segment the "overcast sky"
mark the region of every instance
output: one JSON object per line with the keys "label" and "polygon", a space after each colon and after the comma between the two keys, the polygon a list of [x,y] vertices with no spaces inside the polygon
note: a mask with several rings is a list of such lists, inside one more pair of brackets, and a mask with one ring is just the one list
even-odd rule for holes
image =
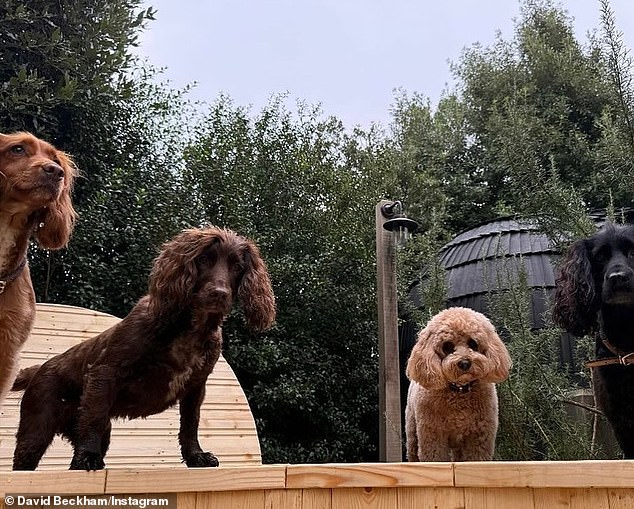
{"label": "overcast sky", "polygon": [[[288,93],[291,98],[304,100],[312,104],[320,103],[325,114],[338,116],[349,128],[356,124],[366,127],[372,122],[389,123],[395,88],[423,94],[436,104],[443,90],[453,85],[450,64],[459,60],[462,50],[478,42],[486,46],[493,42],[498,30],[506,40],[513,37],[514,21],[519,15],[520,3],[516,0],[161,0],[146,0],[146,5],[152,5],[158,12],[142,37],[139,52],[156,67],[165,68],[164,78],[175,88],[198,83],[190,95],[192,99],[213,102],[221,92],[231,97],[238,105],[249,106],[257,113],[273,94]],[[568,0],[560,2],[573,19],[578,40],[585,41],[587,32],[600,27],[599,0]],[[611,5],[628,47],[634,49],[634,0],[612,0]]]}

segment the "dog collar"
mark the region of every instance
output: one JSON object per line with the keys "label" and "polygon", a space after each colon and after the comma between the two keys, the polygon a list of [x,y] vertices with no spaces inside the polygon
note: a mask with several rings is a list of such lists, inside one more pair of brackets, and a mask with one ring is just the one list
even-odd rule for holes
{"label": "dog collar", "polygon": [[461,385],[453,382],[449,384],[449,389],[453,392],[455,392],[461,394],[468,393],[470,392],[475,381],[473,381],[466,384]]}
{"label": "dog collar", "polygon": [[601,358],[586,362],[585,366],[590,368],[595,367],[618,364],[625,366],[628,366],[634,364],[634,352],[625,353],[619,350],[606,339],[602,341],[604,345],[615,356],[613,357]]}
{"label": "dog collar", "polygon": [[8,284],[18,278],[22,271],[26,265],[27,261],[26,257],[24,257],[16,269],[12,272],[7,275],[0,277],[0,294],[2,294]]}

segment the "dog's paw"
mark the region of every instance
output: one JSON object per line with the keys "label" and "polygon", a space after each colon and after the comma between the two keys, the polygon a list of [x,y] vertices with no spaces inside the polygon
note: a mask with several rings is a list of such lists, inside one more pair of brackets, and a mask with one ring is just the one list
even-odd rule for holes
{"label": "dog's paw", "polygon": [[105,465],[102,454],[83,450],[75,453],[71,461],[70,470],[84,470],[88,471],[95,470],[101,470],[105,468]]}
{"label": "dog's paw", "polygon": [[191,468],[210,467],[215,467],[219,466],[219,461],[212,453],[208,452],[198,452],[190,455],[184,459],[187,466]]}

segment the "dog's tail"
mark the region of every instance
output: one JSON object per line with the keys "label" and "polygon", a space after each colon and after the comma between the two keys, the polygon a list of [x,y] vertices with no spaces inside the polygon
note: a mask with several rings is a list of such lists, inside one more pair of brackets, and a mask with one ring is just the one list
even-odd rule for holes
{"label": "dog's tail", "polygon": [[40,367],[40,365],[34,365],[20,370],[12,386],[11,391],[22,391],[26,389]]}

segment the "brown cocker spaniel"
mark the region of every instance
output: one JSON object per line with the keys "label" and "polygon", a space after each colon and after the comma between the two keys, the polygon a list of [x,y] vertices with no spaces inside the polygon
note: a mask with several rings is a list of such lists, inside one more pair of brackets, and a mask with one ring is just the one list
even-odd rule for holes
{"label": "brown cocker spaniel", "polygon": [[35,298],[26,256],[30,239],[35,238],[44,249],[58,249],[64,247],[68,242],[76,216],[71,201],[71,191],[77,171],[69,156],[51,145],[28,133],[0,134],[0,405],[11,386],[17,369],[17,361],[20,350],[30,333],[35,315]]}
{"label": "brown cocker spaniel", "polygon": [[222,341],[221,327],[237,296],[241,303],[247,322],[257,330],[269,329],[275,318],[275,301],[268,272],[255,244],[230,230],[214,228],[185,230],[164,245],[151,270],[148,292],[122,321],[95,337],[79,344],[39,366],[23,369],[16,379],[13,390],[26,389],[23,397],[13,465],[14,470],[34,470],[56,433],[68,438],[74,449],[71,469],[97,470],[104,468],[104,457],[109,446],[112,417],[133,419],[159,413],[178,402],[180,413],[179,442],[183,459],[188,467],[211,467],[220,464],[214,455],[201,449],[198,439],[200,407],[204,397],[206,381],[221,353]]}

